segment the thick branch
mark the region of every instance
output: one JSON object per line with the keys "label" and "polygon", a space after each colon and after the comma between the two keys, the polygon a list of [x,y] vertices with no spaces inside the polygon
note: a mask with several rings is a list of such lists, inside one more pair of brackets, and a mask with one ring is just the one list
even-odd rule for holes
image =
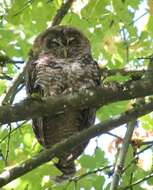
{"label": "thick branch", "polygon": [[149,68],[151,69],[132,70],[128,70],[123,68],[124,69],[111,69],[113,70],[106,68],[100,68],[100,72],[102,77],[107,77],[111,76],[118,75],[118,74],[122,76],[129,76],[133,78],[138,78],[138,79],[142,77],[143,76],[150,74],[152,75],[153,73],[153,69]]}
{"label": "thick branch", "polygon": [[126,112],[121,116],[117,119],[113,119],[108,121],[109,122],[104,122],[102,125],[101,123],[84,130],[81,132],[72,136],[64,141],[59,143],[55,145],[50,149],[44,151],[40,153],[36,156],[23,162],[20,164],[14,167],[9,170],[4,171],[0,176],[0,187],[4,186],[5,185],[15,179],[23,175],[37,167],[49,161],[53,158],[54,158],[56,154],[60,152],[61,153],[69,149],[70,149],[76,145],[78,145],[78,142],[82,143],[83,141],[88,140],[96,136],[109,131],[128,122],[148,113],[152,111],[153,109],[153,102],[151,102],[147,104],[140,107],[136,109],[132,109],[131,111]]}
{"label": "thick branch", "polygon": [[72,95],[55,97],[50,97],[42,99],[34,98],[28,98],[21,102],[16,104],[13,106],[8,105],[2,106],[0,108],[0,122],[1,124],[5,124],[9,122],[13,122],[18,121],[29,119],[36,117],[45,115],[54,116],[59,112],[61,113],[62,112],[66,109],[78,109],[84,107],[98,107],[102,105],[118,101],[124,100],[128,100],[134,98],[142,97],[153,94],[153,81],[151,80],[142,80],[140,81],[135,81],[130,83],[126,83],[122,85],[115,85],[115,84],[109,87],[102,87],[91,91],[85,94],[85,93],[76,94]]}

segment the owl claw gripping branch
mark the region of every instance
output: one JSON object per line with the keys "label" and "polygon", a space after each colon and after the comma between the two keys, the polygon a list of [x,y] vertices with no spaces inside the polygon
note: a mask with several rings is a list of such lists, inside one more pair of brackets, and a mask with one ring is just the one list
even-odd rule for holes
{"label": "owl claw gripping branch", "polygon": [[[26,79],[27,94],[30,96],[34,93],[36,93],[41,97],[64,95],[68,95],[75,92],[76,93],[83,89],[89,89],[100,85],[100,74],[97,64],[93,59],[91,55],[90,44],[87,38],[77,29],[67,26],[56,26],[48,29],[40,34],[35,40],[29,60],[27,64]],[[79,110],[74,110],[72,111],[68,109],[63,113],[51,118],[46,116],[32,119],[32,124],[34,132],[39,143],[45,148],[50,148],[55,144],[75,134],[80,131],[89,127],[94,123],[95,117],[95,108],[90,108],[86,107]],[[83,151],[88,143],[88,140],[83,143],[79,143],[71,149],[67,151],[59,153],[55,156],[59,158],[59,160],[56,166],[63,174],[63,175],[57,177],[58,181],[67,179],[69,176],[73,176],[76,173],[74,161]]]}

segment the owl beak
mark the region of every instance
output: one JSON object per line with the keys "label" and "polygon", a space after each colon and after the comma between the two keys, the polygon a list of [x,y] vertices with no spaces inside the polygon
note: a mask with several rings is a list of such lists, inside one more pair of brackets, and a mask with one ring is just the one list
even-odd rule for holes
{"label": "owl beak", "polygon": [[65,58],[69,57],[68,56],[67,48],[64,47],[63,49],[64,57]]}

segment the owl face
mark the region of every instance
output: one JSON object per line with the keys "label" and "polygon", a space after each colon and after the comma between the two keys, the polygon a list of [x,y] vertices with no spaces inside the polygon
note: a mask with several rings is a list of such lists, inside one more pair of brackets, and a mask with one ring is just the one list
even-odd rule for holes
{"label": "owl face", "polygon": [[49,53],[58,58],[74,58],[82,56],[84,54],[90,54],[90,47],[88,39],[79,31],[77,29],[64,26],[57,26],[55,27],[49,28],[48,30],[38,36],[35,41],[33,47],[33,51],[34,55],[36,55],[42,53]]}

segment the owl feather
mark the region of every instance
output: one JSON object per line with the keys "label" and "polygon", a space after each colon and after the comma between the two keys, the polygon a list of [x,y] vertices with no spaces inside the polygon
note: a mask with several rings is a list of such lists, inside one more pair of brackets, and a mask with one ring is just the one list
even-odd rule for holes
{"label": "owl feather", "polygon": [[[36,39],[33,45],[32,52],[27,65],[27,77],[26,82],[27,94],[30,95],[37,93],[42,97],[68,95],[85,91],[100,85],[100,80],[99,69],[96,62],[92,59],[90,48],[90,44],[87,38],[77,29],[67,26],[57,26],[48,29],[39,35]],[[32,124],[34,132],[38,141],[43,147],[47,149],[69,137],[89,127],[94,124],[96,108],[87,108],[89,107],[77,110],[73,110],[65,109],[64,113],[57,114],[53,117],[41,117],[32,119]],[[89,141],[87,139],[84,143],[79,143],[71,149],[61,153],[57,153],[56,157],[60,159],[55,165],[63,174],[56,179],[62,180],[74,175],[76,171],[74,161],[77,157],[81,155]]]}

